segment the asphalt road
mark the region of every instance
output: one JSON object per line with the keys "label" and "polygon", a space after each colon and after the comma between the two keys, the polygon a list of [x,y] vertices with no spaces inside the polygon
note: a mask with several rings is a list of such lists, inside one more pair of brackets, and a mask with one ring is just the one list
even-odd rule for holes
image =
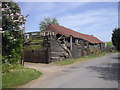
{"label": "asphalt road", "polygon": [[[47,77],[40,78],[34,81],[33,82],[23,86],[25,89],[25,87],[30,88],[118,88],[118,57],[118,53],[114,53],[112,54],[106,55],[102,57],[100,57],[93,59],[85,61],[72,65],[70,65],[66,67],[61,67],[63,68],[57,71],[52,74],[48,74]],[[52,68],[51,70],[53,70]],[[120,57],[119,58],[120,60]]]}

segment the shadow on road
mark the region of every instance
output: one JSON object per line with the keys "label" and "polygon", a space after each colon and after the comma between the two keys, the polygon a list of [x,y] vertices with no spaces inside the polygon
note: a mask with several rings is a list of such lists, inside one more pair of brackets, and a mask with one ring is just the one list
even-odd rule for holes
{"label": "shadow on road", "polygon": [[116,57],[111,57],[114,59],[120,60],[120,56]]}
{"label": "shadow on road", "polygon": [[[120,59],[120,57],[111,57],[115,60],[118,60],[118,62],[112,63],[102,64],[99,66],[90,66],[86,68],[92,71],[95,71],[101,74],[101,77],[98,78],[101,78],[105,80],[116,81],[118,81],[118,78],[120,80],[120,61],[117,59]],[[118,77],[118,76],[119,76],[119,77]]]}

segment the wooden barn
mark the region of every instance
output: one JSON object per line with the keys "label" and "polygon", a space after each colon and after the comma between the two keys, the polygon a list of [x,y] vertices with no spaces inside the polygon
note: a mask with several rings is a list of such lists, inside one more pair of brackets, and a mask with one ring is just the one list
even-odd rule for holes
{"label": "wooden barn", "polygon": [[91,35],[83,34],[72,30],[59,25],[51,24],[46,29],[46,31],[42,32],[32,32],[26,33],[26,40],[24,52],[23,56],[24,60],[24,61],[46,63],[54,62],[60,60],[64,60],[66,58],[77,58],[82,56],[94,54],[98,54],[104,51],[105,45],[104,43],[97,38]]}

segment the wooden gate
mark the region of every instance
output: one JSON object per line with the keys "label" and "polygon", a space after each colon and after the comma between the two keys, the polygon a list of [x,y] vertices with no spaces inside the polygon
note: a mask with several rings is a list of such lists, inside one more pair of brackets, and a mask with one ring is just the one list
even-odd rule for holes
{"label": "wooden gate", "polygon": [[26,62],[41,63],[49,63],[50,61],[50,51],[49,42],[49,38],[48,38],[51,33],[52,32],[29,32],[31,33],[26,33],[25,36],[26,37],[25,40],[24,47],[24,51],[22,55],[23,60]]}
{"label": "wooden gate", "polygon": [[34,50],[36,51],[30,50],[32,51],[28,50],[30,51],[24,51],[24,53],[23,58],[25,62],[29,62],[38,63],[49,63],[49,51],[47,50]]}

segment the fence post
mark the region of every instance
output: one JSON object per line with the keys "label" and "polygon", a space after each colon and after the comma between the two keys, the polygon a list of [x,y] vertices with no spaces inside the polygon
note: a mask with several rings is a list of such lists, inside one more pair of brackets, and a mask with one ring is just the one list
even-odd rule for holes
{"label": "fence post", "polygon": [[20,64],[24,66],[24,52],[23,50],[21,57]]}
{"label": "fence post", "polygon": [[70,36],[70,49],[72,52],[72,36]]}

